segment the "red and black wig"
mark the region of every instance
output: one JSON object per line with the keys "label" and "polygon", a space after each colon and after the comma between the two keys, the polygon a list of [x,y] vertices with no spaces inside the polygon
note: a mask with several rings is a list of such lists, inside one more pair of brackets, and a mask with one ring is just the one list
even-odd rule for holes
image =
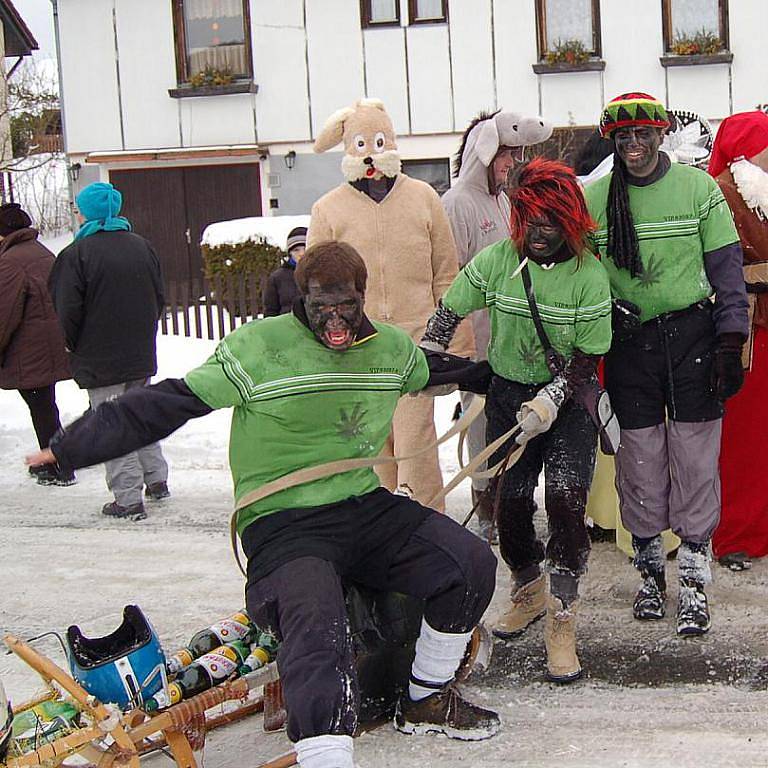
{"label": "red and black wig", "polygon": [[512,175],[507,192],[511,205],[510,232],[517,249],[521,252],[526,231],[531,221],[549,218],[562,229],[566,245],[573,256],[580,257],[585,248],[587,235],[597,227],[588,211],[580,185],[572,169],[560,162],[537,157],[521,165]]}

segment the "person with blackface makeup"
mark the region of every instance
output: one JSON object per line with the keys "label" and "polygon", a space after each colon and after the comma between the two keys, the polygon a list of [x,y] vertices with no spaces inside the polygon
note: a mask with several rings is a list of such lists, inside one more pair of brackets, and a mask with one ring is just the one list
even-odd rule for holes
{"label": "person with blackface makeup", "polygon": [[[538,158],[522,165],[508,191],[511,207],[510,236],[480,251],[459,273],[429,323],[421,346],[431,350],[446,349],[456,328],[469,313],[487,306],[492,324],[487,356],[493,373],[486,401],[489,444],[519,422],[522,430],[515,440],[526,448],[520,459],[502,475],[498,519],[500,553],[511,571],[513,583],[510,604],[493,631],[500,638],[513,638],[546,614],[545,638],[548,678],[564,684],[581,676],[575,634],[579,579],[586,571],[590,545],[585,523],[585,508],[595,462],[597,429],[581,398],[584,388],[595,381],[598,362],[611,344],[611,297],[605,269],[586,248],[587,234],[594,228],[573,170],[560,163]],[[534,532],[534,493],[542,467],[545,473],[545,502],[550,534],[546,549]],[[529,280],[545,333],[557,357],[550,360],[536,327],[525,284]],[[505,445],[488,461],[491,466],[504,458],[511,445]],[[542,568],[542,560],[549,574],[548,590]]]}
{"label": "person with blackface makeup", "polygon": [[742,253],[731,212],[714,179],[697,168],[672,162],[659,148],[669,121],[664,105],[650,95],[638,92],[621,95],[607,104],[601,116],[601,132],[615,144],[613,171],[585,189],[588,206],[599,227],[592,238],[609,275],[613,296],[635,306],[636,313],[614,327],[614,341],[605,361],[605,382],[621,427],[621,444],[615,459],[622,523],[632,535],[635,565],[643,581],[633,603],[633,615],[640,620],[659,620],[664,617],[667,584],[661,532],[670,528],[682,541],[677,557],[679,574],[677,633],[696,636],[709,631],[711,620],[705,587],[711,580],[709,545],[720,515],[719,459],[723,403],[737,392],[742,384],[741,349],[748,332],[747,302],[742,271]]}
{"label": "person with blackface makeup", "polygon": [[[341,579],[371,588],[414,595],[424,600],[424,612],[409,684],[396,715],[396,727],[407,734],[436,732],[464,740],[488,739],[500,728],[497,714],[467,702],[451,684],[472,632],[494,594],[496,560],[487,544],[446,516],[382,487],[371,467],[349,471],[286,488],[241,508],[236,523],[247,561],[246,606],[252,621],[281,639],[277,660],[288,715],[287,728],[302,768],[352,768],[358,694]],[[180,379],[169,379],[105,403],[70,426],[46,450],[26,459],[31,465],[54,462],[70,468],[92,465],[166,436],[189,420],[220,408],[234,408],[230,439],[230,461],[236,499],[297,470],[343,459],[377,457],[390,432],[394,412],[400,396],[422,390],[432,382],[426,356],[405,332],[391,325],[370,321],[363,312],[367,272],[360,255],[347,243],[326,241],[309,248],[295,270],[300,294],[291,313],[248,323],[225,337],[209,360]]]}

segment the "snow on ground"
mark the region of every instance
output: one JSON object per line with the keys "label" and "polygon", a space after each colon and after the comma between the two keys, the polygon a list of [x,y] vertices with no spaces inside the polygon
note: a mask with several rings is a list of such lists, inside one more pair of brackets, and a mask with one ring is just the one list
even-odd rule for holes
{"label": "snow on ground", "polygon": [[[671,579],[670,616],[662,622],[641,625],[632,620],[629,606],[638,581],[625,556],[608,543],[595,545],[580,614],[579,646],[587,677],[562,689],[543,681],[543,621],[516,642],[497,643],[490,671],[468,683],[468,690],[477,701],[501,711],[504,731],[488,742],[465,744],[438,737],[405,737],[385,725],[358,738],[356,755],[361,768],[383,768],[432,764],[447,768],[530,766],[613,768],[617,766],[765,766],[768,756],[765,715],[768,710],[768,620],[764,611],[768,566],[759,561],[749,573],[733,574],[716,567],[716,583],[711,590],[714,619],[711,635],[699,640],[679,640],[674,633],[675,579]],[[142,606],[169,650],[181,645],[200,627],[242,606],[243,582],[229,550],[228,523],[232,500],[226,448],[230,413],[217,412],[189,423],[163,443],[171,468],[172,499],[149,507],[149,519],[139,522],[110,520],[99,513],[108,498],[101,467],[78,471],[78,484],[69,488],[41,487],[28,478],[21,459],[36,446],[27,411],[18,393],[0,391],[0,488],[3,497],[0,507],[0,631],[25,637],[77,623],[91,636],[111,631],[119,623],[122,606],[132,601]],[[259,715],[209,734],[203,761],[207,768],[254,766],[291,748],[284,734],[263,734]],[[214,342],[159,336],[160,377],[180,375],[209,356]],[[11,698],[21,700],[38,687],[34,676],[14,657],[0,655],[0,675]],[[56,386],[64,423],[81,414],[88,402],[72,381]],[[508,575],[500,566],[497,593],[487,617],[489,624],[503,607],[509,591]],[[469,491],[462,486],[448,500],[449,513],[458,518],[467,510]],[[447,428],[455,398],[439,400],[438,427]],[[457,470],[454,442],[441,453],[446,476]],[[62,663],[55,641],[43,640],[36,646]],[[162,765],[163,757],[151,757],[151,765]]]}

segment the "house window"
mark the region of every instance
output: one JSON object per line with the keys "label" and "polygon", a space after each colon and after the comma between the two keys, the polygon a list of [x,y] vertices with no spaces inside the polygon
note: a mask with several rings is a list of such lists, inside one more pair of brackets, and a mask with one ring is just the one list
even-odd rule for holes
{"label": "house window", "polygon": [[536,0],[538,43],[539,59],[551,63],[579,64],[592,57],[601,57],[599,0]]}
{"label": "house window", "polygon": [[409,15],[411,24],[443,22],[447,21],[447,0],[409,0]]}
{"label": "house window", "polygon": [[727,0],[662,0],[665,52],[679,55],[714,54],[728,50],[728,19]]}
{"label": "house window", "polygon": [[450,187],[450,163],[448,158],[440,158],[439,159],[421,160],[406,160],[402,161],[402,169],[405,174],[411,177],[424,181],[432,186],[439,195],[444,194]]}
{"label": "house window", "polygon": [[180,82],[204,85],[224,85],[234,80],[252,77],[248,0],[174,0],[174,21],[177,49],[177,67]]}
{"label": "house window", "polygon": [[363,26],[394,26],[400,24],[400,9],[399,0],[361,0],[361,21]]}

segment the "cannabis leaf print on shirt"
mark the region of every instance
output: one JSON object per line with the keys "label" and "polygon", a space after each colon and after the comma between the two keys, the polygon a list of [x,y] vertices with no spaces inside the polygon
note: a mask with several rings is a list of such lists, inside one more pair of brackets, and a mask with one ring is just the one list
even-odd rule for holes
{"label": "cannabis leaf print on shirt", "polygon": [[642,271],[637,277],[638,282],[645,288],[651,288],[660,282],[663,271],[662,262],[661,258],[657,254],[652,254],[648,259]]}

